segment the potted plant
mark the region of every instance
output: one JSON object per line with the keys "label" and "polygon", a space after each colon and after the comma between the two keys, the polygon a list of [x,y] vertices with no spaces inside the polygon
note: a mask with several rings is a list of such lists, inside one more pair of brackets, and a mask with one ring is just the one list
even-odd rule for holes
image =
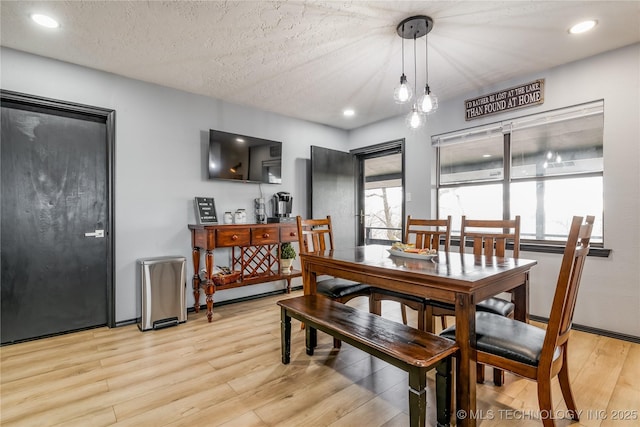
{"label": "potted plant", "polygon": [[296,252],[294,248],[290,243],[286,242],[281,245],[280,252],[280,259],[281,273],[286,274],[290,273],[291,271],[293,261],[296,257]]}

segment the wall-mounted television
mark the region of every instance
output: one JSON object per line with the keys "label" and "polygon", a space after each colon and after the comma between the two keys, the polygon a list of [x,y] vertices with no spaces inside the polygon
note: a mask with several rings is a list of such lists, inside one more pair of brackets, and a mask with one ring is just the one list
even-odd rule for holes
{"label": "wall-mounted television", "polygon": [[208,179],[220,179],[247,182],[277,184],[281,184],[281,165],[282,143],[278,141],[269,140],[243,135],[214,130],[210,130],[209,135],[208,166]]}

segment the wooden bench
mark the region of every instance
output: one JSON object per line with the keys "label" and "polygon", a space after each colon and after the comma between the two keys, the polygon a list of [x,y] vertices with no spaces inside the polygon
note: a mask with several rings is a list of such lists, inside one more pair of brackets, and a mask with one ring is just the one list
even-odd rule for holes
{"label": "wooden bench", "polygon": [[377,315],[342,304],[320,295],[308,295],[279,301],[278,304],[281,308],[281,327],[282,363],[287,365],[290,361],[291,331],[291,317],[305,323],[306,351],[308,355],[312,355],[317,344],[317,330],[324,332],[365,352],[408,372],[410,423],[411,427],[424,427],[426,420],[426,398],[427,372],[436,367],[436,380],[443,388],[443,396],[437,396],[439,410],[437,416],[438,425],[448,425],[450,420],[451,396],[451,357],[459,350],[455,342],[381,317]]}

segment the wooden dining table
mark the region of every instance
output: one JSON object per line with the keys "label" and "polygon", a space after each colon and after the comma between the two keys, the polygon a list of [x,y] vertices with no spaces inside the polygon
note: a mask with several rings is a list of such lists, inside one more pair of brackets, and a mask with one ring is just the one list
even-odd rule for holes
{"label": "wooden dining table", "polygon": [[326,275],[347,279],[381,288],[455,304],[456,340],[460,350],[457,357],[455,381],[456,417],[458,426],[476,426],[476,400],[475,303],[504,292],[511,292],[515,307],[514,318],[528,322],[529,290],[529,271],[538,262],[529,259],[476,256],[472,254],[453,252],[439,252],[437,256],[429,259],[391,255],[389,246],[369,245],[360,247],[339,249],[331,251],[300,254],[305,294],[316,294],[316,277]]}

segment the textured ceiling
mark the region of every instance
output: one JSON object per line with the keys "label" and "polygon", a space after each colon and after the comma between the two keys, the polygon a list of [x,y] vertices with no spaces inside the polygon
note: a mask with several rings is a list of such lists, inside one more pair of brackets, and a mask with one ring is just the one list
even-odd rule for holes
{"label": "textured ceiling", "polygon": [[[434,30],[428,35],[430,88],[442,99],[450,98],[522,75],[536,72],[640,41],[640,1],[510,1],[494,2],[472,1],[175,1],[4,1],[0,3],[0,42],[4,46],[182,90],[345,129],[350,129],[403,113],[407,107],[393,104],[392,93],[401,73],[401,39],[396,33],[396,25],[408,16],[423,14],[434,18]],[[595,18],[600,22],[595,31],[581,36],[570,36],[567,32],[569,25],[586,18]],[[28,18],[34,12],[48,13],[61,23],[61,28],[52,31],[37,26]],[[424,86],[424,37],[417,41],[418,91]],[[413,41],[405,41],[405,72],[412,84],[414,80]],[[341,111],[348,107],[355,109],[356,116],[344,118]]]}

